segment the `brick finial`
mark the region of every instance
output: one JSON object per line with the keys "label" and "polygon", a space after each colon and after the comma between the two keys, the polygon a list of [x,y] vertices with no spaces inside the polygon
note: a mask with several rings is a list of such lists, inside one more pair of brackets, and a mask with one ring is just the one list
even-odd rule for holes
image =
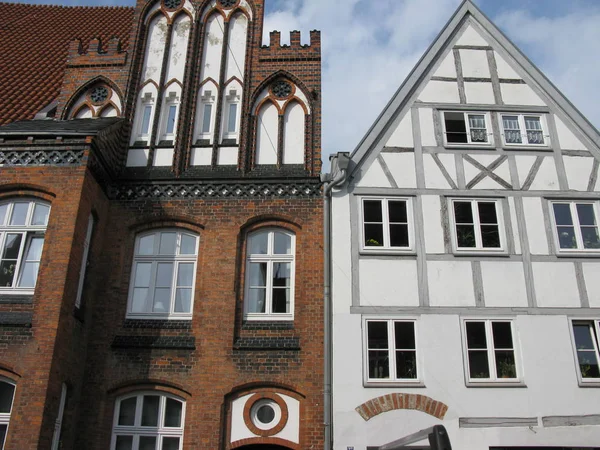
{"label": "brick finial", "polygon": [[281,46],[281,35],[280,31],[271,31],[269,35],[270,37],[270,47]]}
{"label": "brick finial", "polygon": [[386,412],[399,409],[418,410],[437,418],[441,420],[443,419],[448,409],[447,405],[441,402],[434,400],[430,397],[418,394],[412,394],[392,393],[372,399],[355,408],[355,409],[366,422],[373,417]]}
{"label": "brick finial", "polygon": [[106,50],[106,54],[116,54],[121,52],[121,42],[119,38],[114,36],[109,40]]}
{"label": "brick finial", "polygon": [[106,47],[106,51],[102,51],[102,43],[100,39],[96,38],[89,41],[87,52],[82,52],[83,44],[79,39],[71,42],[69,48],[68,67],[99,66],[124,65],[126,61],[127,52],[122,51],[121,46],[121,40],[117,37],[113,36],[108,42]]}
{"label": "brick finial", "polygon": [[82,43],[80,39],[76,39],[69,42],[69,59],[79,55],[81,52],[82,47]]}
{"label": "brick finial", "polygon": [[98,38],[94,38],[89,41],[89,44],[87,53],[100,53],[102,49],[102,43],[100,39]]}
{"label": "brick finial", "polygon": [[310,33],[310,45],[313,46],[319,46],[320,48],[321,42],[321,34],[319,30],[311,30]]}
{"label": "brick finial", "polygon": [[296,30],[290,32],[290,43],[292,47],[299,47],[301,42],[301,35],[300,31]]}

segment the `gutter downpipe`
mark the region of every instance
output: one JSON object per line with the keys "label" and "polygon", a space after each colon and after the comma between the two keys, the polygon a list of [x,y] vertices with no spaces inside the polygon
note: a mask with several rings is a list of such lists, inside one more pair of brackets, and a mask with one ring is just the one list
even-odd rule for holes
{"label": "gutter downpipe", "polygon": [[332,357],[333,353],[332,326],[331,275],[331,203],[330,196],[333,188],[340,185],[346,180],[348,160],[348,154],[340,153],[332,162],[332,166],[336,166],[336,159],[341,158],[339,166],[339,171],[332,179],[332,174],[322,174],[321,179],[324,183],[323,195],[324,201],[324,250],[323,254],[324,260],[324,366],[324,450],[333,450],[332,405],[332,368],[333,370]]}

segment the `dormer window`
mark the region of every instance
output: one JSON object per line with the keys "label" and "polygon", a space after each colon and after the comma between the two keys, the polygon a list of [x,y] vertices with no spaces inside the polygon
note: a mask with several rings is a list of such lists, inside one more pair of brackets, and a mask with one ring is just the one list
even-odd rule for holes
{"label": "dormer window", "polygon": [[231,88],[225,98],[225,104],[223,122],[223,140],[234,141],[231,143],[236,143],[239,133],[239,115],[240,91]]}
{"label": "dormer window", "polygon": [[543,117],[538,115],[508,114],[501,114],[504,141],[506,145],[546,146],[548,143],[545,139],[545,132],[544,128]]}
{"label": "dormer window", "polygon": [[484,145],[491,145],[489,133],[489,118],[487,113],[479,113],[447,111],[443,113],[446,142],[449,145],[469,144]]}

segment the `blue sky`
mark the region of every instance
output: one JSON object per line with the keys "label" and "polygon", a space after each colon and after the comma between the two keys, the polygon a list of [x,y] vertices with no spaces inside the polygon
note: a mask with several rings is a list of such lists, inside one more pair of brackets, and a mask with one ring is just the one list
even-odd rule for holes
{"label": "blue sky", "polygon": [[[289,31],[297,29],[302,31],[302,41],[307,43],[309,29],[318,29],[322,31],[323,53],[323,159],[327,160],[327,155],[339,151],[352,151],[398,87],[460,3],[460,0],[266,0],[264,42],[268,41],[268,31],[275,29],[282,31],[282,42],[289,41]],[[588,118],[596,127],[600,128],[600,0],[475,0],[475,2],[521,49]],[[101,0],[35,0],[26,3],[58,3],[66,5],[134,5],[135,1]]]}

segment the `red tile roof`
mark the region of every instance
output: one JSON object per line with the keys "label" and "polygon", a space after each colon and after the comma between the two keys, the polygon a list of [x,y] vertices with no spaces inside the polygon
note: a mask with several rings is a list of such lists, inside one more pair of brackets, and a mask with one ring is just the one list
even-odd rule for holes
{"label": "red tile roof", "polygon": [[61,87],[68,52],[69,42],[75,39],[81,39],[85,48],[91,38],[99,37],[105,46],[112,36],[121,38],[123,50],[127,48],[132,24],[134,9],[125,7],[70,7],[22,4],[0,3],[0,125],[18,120],[31,119],[40,110],[57,98]]}

